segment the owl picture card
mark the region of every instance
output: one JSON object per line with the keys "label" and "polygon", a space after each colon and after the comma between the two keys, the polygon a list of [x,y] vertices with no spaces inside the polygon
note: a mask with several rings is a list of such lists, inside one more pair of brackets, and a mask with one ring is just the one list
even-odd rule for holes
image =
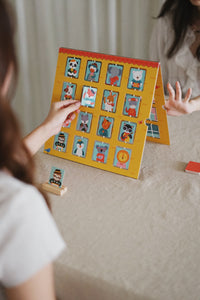
{"label": "owl picture card", "polygon": [[97,168],[133,178],[138,178],[141,165],[144,148],[146,140],[149,141],[169,145],[169,137],[166,112],[163,108],[164,102],[164,96],[160,63],[155,62],[86,51],[64,48],[60,48],[59,52],[52,98],[52,102],[74,99],[80,100],[81,104],[80,111],[76,118],[67,126],[63,126],[60,132],[45,143],[45,153]]}

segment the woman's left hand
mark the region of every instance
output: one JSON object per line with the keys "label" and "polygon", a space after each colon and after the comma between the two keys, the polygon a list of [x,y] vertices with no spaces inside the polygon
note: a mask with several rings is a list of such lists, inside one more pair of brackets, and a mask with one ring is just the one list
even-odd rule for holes
{"label": "woman's left hand", "polygon": [[167,88],[169,93],[169,97],[168,100],[165,101],[165,103],[164,107],[167,112],[168,115],[175,116],[179,116],[185,114],[189,114],[193,112],[194,111],[194,107],[193,106],[194,102],[189,98],[191,98],[192,90],[193,89],[189,88],[184,99],[182,99],[182,92],[181,87],[179,82],[177,80],[175,87],[175,91],[169,82],[167,85]]}

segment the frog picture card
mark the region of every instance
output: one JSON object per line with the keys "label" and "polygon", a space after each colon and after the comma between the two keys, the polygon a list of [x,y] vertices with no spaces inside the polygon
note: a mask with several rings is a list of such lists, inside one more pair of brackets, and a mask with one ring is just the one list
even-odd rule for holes
{"label": "frog picture card", "polygon": [[72,123],[68,126],[64,126],[56,136],[52,137],[46,142],[44,152],[59,157],[104,170],[134,178],[138,178],[142,159],[143,152],[146,140],[153,142],[169,145],[169,137],[166,112],[163,108],[164,102],[163,84],[161,74],[161,68],[159,63],[149,61],[91,52],[64,48],[60,48],[59,51],[54,85],[52,98],[52,102],[60,101],[64,100],[77,99],[81,101],[80,113]]}

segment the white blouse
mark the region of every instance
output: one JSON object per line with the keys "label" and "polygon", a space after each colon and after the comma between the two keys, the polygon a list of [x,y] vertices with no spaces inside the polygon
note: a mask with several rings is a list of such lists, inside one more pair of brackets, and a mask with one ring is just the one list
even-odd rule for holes
{"label": "white blouse", "polygon": [[194,32],[189,27],[188,29],[182,46],[179,50],[172,58],[168,59],[166,55],[168,50],[172,43],[174,35],[174,32],[171,25],[171,19],[169,15],[158,19],[154,27],[150,41],[150,59],[156,61],[160,61],[161,65],[161,69],[163,80],[165,94],[168,94],[166,86],[169,81],[174,87],[176,80],[180,82],[184,96],[188,89],[188,88],[192,88],[192,96],[195,97],[200,95],[200,63],[192,54],[190,50],[190,45],[194,42],[195,38]]}
{"label": "white blouse", "polygon": [[[0,170],[0,285],[7,287],[16,286],[26,281],[47,264],[54,261],[56,258],[64,248],[65,244],[58,230],[51,214],[49,211],[43,198],[36,188],[30,185],[24,183],[18,180],[4,172]],[[4,299],[1,288],[0,289],[0,300]]]}

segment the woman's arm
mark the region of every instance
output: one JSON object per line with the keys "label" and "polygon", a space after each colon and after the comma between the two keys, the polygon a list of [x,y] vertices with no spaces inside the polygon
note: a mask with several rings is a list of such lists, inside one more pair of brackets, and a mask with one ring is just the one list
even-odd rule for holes
{"label": "woman's arm", "polygon": [[167,87],[169,94],[169,98],[165,102],[164,108],[166,109],[168,115],[174,116],[178,116],[192,113],[192,112],[200,110],[200,96],[199,96],[195,98],[191,99],[192,90],[193,89],[189,88],[184,99],[182,99],[182,93],[179,81],[176,82],[175,91],[169,82],[167,85]]}
{"label": "woman's arm", "polygon": [[39,300],[43,299],[48,300],[54,300],[56,299],[55,295],[54,284],[53,273],[53,269],[52,264],[49,264],[43,268],[36,274],[30,279],[24,283],[18,286],[6,289],[6,293],[7,297],[8,300]]}
{"label": "woman's arm", "polygon": [[49,113],[47,117],[41,125],[39,126],[28,135],[24,138],[24,142],[27,147],[32,155],[34,155],[45,142],[52,136],[59,133],[63,124],[67,125],[75,118],[76,112],[79,112],[80,105],[80,101],[74,100],[62,100],[64,101],[60,101],[52,103]]}

